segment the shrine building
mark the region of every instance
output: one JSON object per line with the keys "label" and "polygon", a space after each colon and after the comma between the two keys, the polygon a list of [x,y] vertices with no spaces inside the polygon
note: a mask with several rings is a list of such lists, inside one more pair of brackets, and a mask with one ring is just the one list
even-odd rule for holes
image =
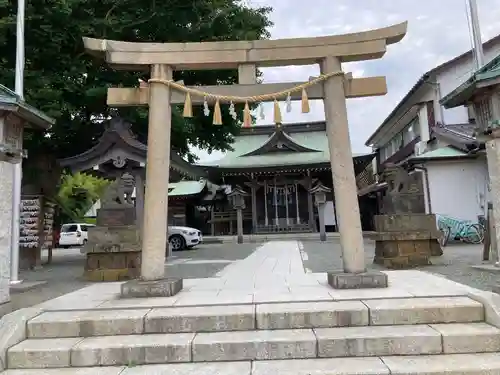
{"label": "shrine building", "polygon": [[[222,159],[201,165],[206,171],[209,179],[219,185],[239,186],[248,193],[245,210],[243,211],[244,233],[253,233],[257,234],[281,232],[318,232],[318,212],[311,189],[319,183],[333,190],[328,194],[325,215],[325,224],[328,231],[335,231],[339,218],[335,211],[334,196],[330,158],[325,122],[313,122],[282,125],[257,126],[242,129],[232,145],[233,150],[227,152]],[[212,235],[234,234],[236,217],[233,209],[229,204],[219,201],[214,203],[209,222]],[[374,154],[353,155],[355,174],[359,175],[373,160]],[[361,215],[370,215],[368,206],[361,204]],[[370,219],[363,230],[370,230]]]}

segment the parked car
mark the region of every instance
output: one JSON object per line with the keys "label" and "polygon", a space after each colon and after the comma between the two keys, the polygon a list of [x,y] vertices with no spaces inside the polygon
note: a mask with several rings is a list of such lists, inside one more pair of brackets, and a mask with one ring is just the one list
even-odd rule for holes
{"label": "parked car", "polygon": [[68,248],[72,246],[84,246],[88,239],[88,227],[93,227],[96,225],[84,223],[69,223],[67,224],[63,224],[60,231],[59,240],[59,246],[64,248]]}
{"label": "parked car", "polygon": [[170,246],[172,251],[178,251],[183,250],[187,248],[191,248],[201,243],[202,241],[202,232],[194,228],[179,226],[168,226],[168,238]]}

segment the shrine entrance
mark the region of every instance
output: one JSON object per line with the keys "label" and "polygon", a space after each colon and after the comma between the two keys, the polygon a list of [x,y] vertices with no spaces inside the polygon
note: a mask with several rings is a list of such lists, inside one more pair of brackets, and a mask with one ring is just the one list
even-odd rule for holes
{"label": "shrine entrance", "polygon": [[[275,40],[237,41],[190,43],[136,43],[84,38],[85,47],[91,53],[105,58],[108,63],[116,68],[137,71],[150,70],[150,78],[145,88],[108,88],[108,105],[113,106],[149,105],[149,121],[144,222],[143,227],[141,276],[143,280],[160,280],[165,278],[164,262],[166,238],[171,124],[171,104],[184,104],[184,117],[192,117],[192,104],[203,105],[205,115],[212,115],[214,127],[222,124],[221,105],[228,105],[233,119],[242,118],[243,127],[251,127],[250,103],[274,102],[274,123],[282,124],[279,100],[287,100],[287,109],[293,100],[300,100],[302,112],[310,112],[308,99],[323,99],[324,103],[331,165],[345,275],[357,275],[366,271],[364,249],[347,116],[346,98],[363,97],[387,94],[385,77],[355,78],[342,70],[342,63],[382,58],[389,45],[399,42],[406,35],[407,23],[390,27],[345,35]],[[321,75],[305,82],[266,84],[257,84],[257,68],[262,67],[313,64],[320,63]],[[173,70],[206,70],[221,68],[238,70],[238,85],[197,86],[190,87],[173,80]],[[276,184],[273,191],[266,190],[266,207],[275,214],[268,212],[266,219],[277,222],[293,220],[293,193],[288,187]],[[182,282],[162,289],[174,294],[182,288]],[[331,284],[337,284],[338,277],[333,274]],[[239,214],[245,208],[245,204],[237,206]],[[373,278],[360,278],[361,284]],[[244,109],[238,116],[239,105]]]}

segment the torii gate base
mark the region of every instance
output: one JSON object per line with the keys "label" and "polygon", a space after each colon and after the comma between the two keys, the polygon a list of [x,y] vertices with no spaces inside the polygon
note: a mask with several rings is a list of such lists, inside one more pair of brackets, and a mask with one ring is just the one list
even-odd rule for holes
{"label": "torii gate base", "polygon": [[[157,295],[170,296],[182,289],[182,281],[166,279],[164,267],[166,240],[171,122],[171,104],[184,103],[184,98],[175,90],[172,94],[171,84],[174,70],[238,69],[239,84],[230,86],[215,86],[203,88],[204,92],[234,96],[267,95],[267,101],[275,101],[271,94],[292,89],[269,84],[257,84],[256,71],[259,66],[278,66],[311,64],[320,63],[321,72],[324,76],[331,75],[310,98],[324,100],[325,114],[335,197],[335,204],[339,217],[339,228],[344,267],[343,273],[328,273],[329,284],[335,288],[370,288],[387,286],[387,275],[380,273],[367,273],[347,115],[346,98],[384,95],[387,91],[384,77],[356,79],[342,73],[341,63],[381,58],[386,53],[387,45],[399,42],[406,35],[407,23],[402,23],[391,27],[346,35],[291,39],[225,42],[179,43],[132,43],[84,38],[85,47],[92,53],[105,58],[108,63],[120,69],[133,70],[151,70],[149,87],[136,89],[118,88],[108,89],[108,105],[115,106],[149,105],[148,149],[146,171],[146,186],[142,246],[141,280],[122,286],[123,296],[146,296]],[[193,97],[193,103],[198,104],[204,99]]]}

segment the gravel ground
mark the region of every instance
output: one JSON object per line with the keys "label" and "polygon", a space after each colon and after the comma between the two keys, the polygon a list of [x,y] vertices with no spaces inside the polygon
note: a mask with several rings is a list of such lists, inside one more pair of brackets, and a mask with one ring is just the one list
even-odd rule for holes
{"label": "gravel ground", "polygon": [[[443,256],[431,258],[434,265],[418,268],[425,271],[442,275],[454,281],[462,283],[483,290],[491,291],[493,286],[500,284],[500,273],[476,270],[470,266],[482,264],[482,245],[475,245],[453,244],[445,247]],[[318,243],[303,241],[305,256],[303,253],[304,266],[314,272],[324,272],[342,269],[342,262],[340,246],[338,241],[324,243]],[[374,255],[374,241],[365,240],[366,264],[373,269],[380,269],[380,267],[372,263]]]}

